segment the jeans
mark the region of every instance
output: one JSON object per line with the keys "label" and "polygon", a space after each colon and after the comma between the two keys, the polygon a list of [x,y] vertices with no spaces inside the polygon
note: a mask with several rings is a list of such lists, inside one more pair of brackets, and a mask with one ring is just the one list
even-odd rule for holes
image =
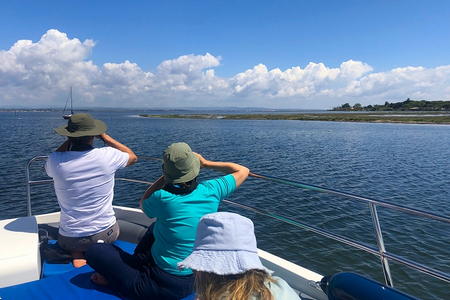
{"label": "jeans", "polygon": [[132,299],[145,299],[149,300],[154,299],[171,300],[180,299],[192,293],[194,281],[194,275],[180,276],[175,275],[165,272],[153,263],[149,263],[147,259],[137,255],[132,255],[127,253],[116,246],[109,244],[100,243],[91,246],[86,253],[87,262],[91,267],[106,278],[110,286],[115,289],[123,296]]}

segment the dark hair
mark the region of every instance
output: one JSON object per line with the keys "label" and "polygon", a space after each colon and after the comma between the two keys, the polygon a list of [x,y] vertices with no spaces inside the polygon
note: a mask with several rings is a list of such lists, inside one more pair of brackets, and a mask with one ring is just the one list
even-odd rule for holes
{"label": "dark hair", "polygon": [[80,137],[69,137],[69,139],[72,145],[90,145],[91,139],[92,141],[93,136],[84,136]]}
{"label": "dark hair", "polygon": [[192,180],[184,183],[172,184],[174,183],[166,183],[162,190],[164,190],[173,194],[180,195],[184,195],[189,194],[196,189],[198,185],[197,178],[197,177]]}
{"label": "dark hair", "polygon": [[93,149],[92,143],[91,143],[94,137],[95,136],[85,136],[81,137],[69,137],[70,144],[69,149],[71,151],[88,151],[92,149]]}

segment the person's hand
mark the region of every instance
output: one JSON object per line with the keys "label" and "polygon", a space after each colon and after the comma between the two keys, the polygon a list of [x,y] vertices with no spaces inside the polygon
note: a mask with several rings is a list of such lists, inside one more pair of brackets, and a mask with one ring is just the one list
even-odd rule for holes
{"label": "person's hand", "polygon": [[200,162],[200,166],[202,167],[205,167],[207,163],[207,160],[201,155],[195,152],[192,153],[195,153],[193,154],[197,156]]}

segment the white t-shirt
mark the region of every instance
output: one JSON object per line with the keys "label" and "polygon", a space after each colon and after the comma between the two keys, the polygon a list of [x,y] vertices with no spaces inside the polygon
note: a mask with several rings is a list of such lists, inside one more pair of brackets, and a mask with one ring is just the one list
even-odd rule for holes
{"label": "white t-shirt", "polygon": [[100,232],[113,225],[116,221],[112,205],[114,193],[114,175],[117,170],[126,166],[129,158],[129,154],[110,147],[103,147],[85,151],[78,151],[56,152],[51,153],[46,163],[45,168],[48,175],[53,178],[55,191],[61,210],[59,233],[64,236],[73,237],[89,236]]}

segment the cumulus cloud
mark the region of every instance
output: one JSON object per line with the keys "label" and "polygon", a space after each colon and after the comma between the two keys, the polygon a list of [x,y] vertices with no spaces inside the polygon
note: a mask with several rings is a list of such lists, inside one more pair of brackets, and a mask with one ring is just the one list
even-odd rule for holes
{"label": "cumulus cloud", "polygon": [[0,50],[0,106],[61,106],[69,87],[73,86],[79,99],[79,106],[93,105],[98,106],[222,106],[233,105],[252,106],[314,108],[328,108],[344,102],[359,102],[365,104],[404,99],[407,97],[425,99],[450,99],[450,65],[433,68],[415,67],[409,66],[376,73],[371,66],[361,61],[348,60],[333,68],[322,63],[310,62],[304,67],[296,66],[283,70],[277,68],[269,69],[262,63],[228,78],[216,76],[215,69],[219,67],[222,59],[209,53],[201,55],[190,54],[161,62],[154,71],[143,70],[139,65],[130,61],[97,65],[89,57],[95,46],[95,42],[89,39],[81,41],[57,30],[53,29],[48,31],[36,42],[28,40],[18,40],[9,50]]}
{"label": "cumulus cloud", "polygon": [[207,52],[204,56],[197,56],[192,54],[188,55],[184,55],[172,60],[167,60],[161,63],[157,68],[160,73],[168,74],[173,74],[189,72],[197,72],[203,69],[215,67],[219,66],[220,62],[220,58],[215,57]]}

